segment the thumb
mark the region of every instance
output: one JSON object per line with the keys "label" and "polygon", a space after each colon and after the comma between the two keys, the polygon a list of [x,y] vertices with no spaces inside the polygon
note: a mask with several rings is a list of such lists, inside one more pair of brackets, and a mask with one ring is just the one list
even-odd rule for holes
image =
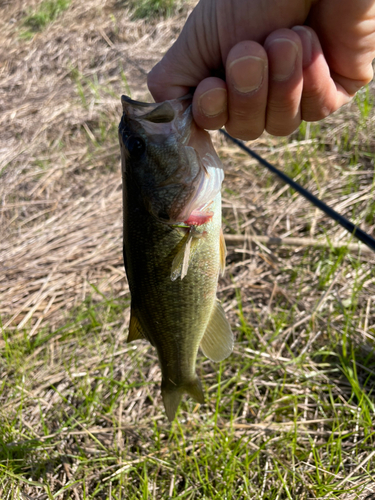
{"label": "thumb", "polygon": [[[182,72],[185,68],[180,66],[178,61],[173,62],[173,58],[169,52],[168,52],[158,64],[152,68],[147,77],[147,84],[150,92],[156,102],[159,102],[170,99],[175,99],[184,96],[189,92],[190,88],[196,85],[191,77],[191,74],[186,74],[184,80]],[[190,79],[191,83],[189,84]]]}
{"label": "thumb", "polygon": [[[187,20],[177,40],[167,52],[159,63],[154,66],[148,75],[147,82],[149,90],[156,102],[181,97],[187,94],[191,88],[195,88],[202,80],[210,75],[210,69],[219,68],[222,64],[219,43],[212,43],[217,37],[216,26],[215,22],[206,21],[215,17],[203,11],[205,6],[199,3]],[[212,50],[208,50],[207,44],[202,43],[202,33],[211,40],[210,46]],[[202,18],[206,19],[204,24]]]}

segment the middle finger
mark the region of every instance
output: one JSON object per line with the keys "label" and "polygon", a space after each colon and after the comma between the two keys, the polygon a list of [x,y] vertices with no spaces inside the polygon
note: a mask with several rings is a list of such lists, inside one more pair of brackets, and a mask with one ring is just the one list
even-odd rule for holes
{"label": "middle finger", "polygon": [[228,92],[228,112],[229,118],[226,124],[226,128],[231,135],[244,140],[255,139],[261,135],[265,126],[265,114],[267,102],[268,82],[268,67],[266,51],[260,44],[252,41],[242,41],[233,47],[229,53],[226,63],[226,80]]}

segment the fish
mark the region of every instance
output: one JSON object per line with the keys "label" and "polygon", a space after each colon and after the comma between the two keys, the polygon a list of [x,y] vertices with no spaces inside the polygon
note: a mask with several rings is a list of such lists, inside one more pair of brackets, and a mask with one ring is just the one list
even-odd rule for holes
{"label": "fish", "polygon": [[123,193],[123,256],[131,297],[131,309],[127,343],[139,339],[146,339],[156,348],[162,376],[161,393],[168,421],[174,420],[182,395],[187,394],[202,405],[205,401],[202,385],[196,372],[196,360],[199,347],[208,358],[214,361],[221,361],[230,355],[233,349],[233,333],[221,304],[216,297],[219,274],[224,272],[226,251],[221,218],[221,187],[224,176],[223,166],[213,147],[209,133],[197,127],[192,117],[191,97],[169,100],[159,103],[145,103],[121,96],[123,112],[118,131],[120,145]]}

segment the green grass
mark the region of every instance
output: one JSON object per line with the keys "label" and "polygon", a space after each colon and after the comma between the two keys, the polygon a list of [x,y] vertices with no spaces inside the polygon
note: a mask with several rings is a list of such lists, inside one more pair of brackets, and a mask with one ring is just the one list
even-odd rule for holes
{"label": "green grass", "polygon": [[[375,362],[372,342],[358,343],[357,331],[364,322],[358,311],[364,284],[369,278],[361,275],[361,263],[338,252],[317,255],[313,248],[305,256],[307,276],[322,262],[319,280],[323,295],[336,272],[355,273],[350,304],[343,308],[340,300],[334,300],[332,309],[318,308],[314,317],[286,338],[285,331],[299,320],[297,307],[289,309],[283,299],[276,300],[267,318],[249,316],[243,309],[241,293],[237,292],[238,322],[235,351],[228,360],[217,365],[199,356],[198,369],[207,397],[207,404],[201,407],[190,400],[183,401],[176,421],[168,425],[163,412],[159,390],[160,370],[155,368],[155,351],[145,343],[125,344],[126,332],[118,335],[129,299],[89,298],[71,313],[62,327],[52,332],[43,331],[31,341],[25,332],[3,332],[2,369],[0,399],[7,404],[1,409],[0,484],[3,494],[15,498],[16,491],[45,492],[48,498],[69,498],[75,488],[80,498],[182,498],[232,499],[245,498],[339,498],[351,488],[358,492],[375,482],[373,455],[351,478],[345,479],[375,448],[374,415]],[[289,293],[308,282],[308,278],[299,276],[290,284]],[[275,347],[284,339],[286,343],[282,355],[276,355]],[[57,470],[61,485],[51,480]],[[375,338],[375,324],[367,332]]]}
{"label": "green grass", "polygon": [[57,19],[60,14],[69,8],[71,1],[69,0],[43,0],[40,4],[37,9],[26,16],[23,21],[23,26],[27,28],[26,30],[22,32],[22,37],[27,38],[32,38],[36,32],[42,31],[46,26]]}
{"label": "green grass", "polygon": [[148,19],[157,16],[168,16],[172,15],[176,5],[176,0],[130,0],[130,5],[133,10],[133,19]]}
{"label": "green grass", "polygon": [[[226,286],[234,291],[220,294],[227,304],[231,301],[230,318],[236,337],[234,353],[221,364],[214,364],[199,354],[197,366],[208,402],[200,407],[188,398],[181,405],[177,419],[171,425],[166,420],[160,395],[160,374],[154,349],[146,343],[126,344],[129,295],[119,298],[102,294],[95,285],[92,295],[68,313],[58,327],[51,328],[47,325],[30,338],[31,321],[20,331],[1,328],[0,355],[0,498],[17,499],[21,492],[30,496],[52,499],[162,499],[166,498],[207,499],[342,499],[352,491],[352,498],[365,498],[365,488],[374,486],[375,410],[375,328],[372,298],[375,292],[375,273],[371,263],[342,249],[334,250],[327,245],[326,249],[311,248],[297,253],[287,249],[268,257],[277,267],[268,285],[276,283],[281,292],[271,296],[272,286],[260,302],[254,295],[261,285],[249,289],[237,285],[239,254],[229,254]],[[282,156],[292,176],[304,175],[304,182],[311,183],[316,179],[324,186],[326,171],[315,164],[321,154],[312,143],[309,158],[311,168],[300,168],[306,153],[297,148],[295,155],[287,150]],[[89,162],[115,132],[110,126],[102,132],[105,115],[90,123],[95,143],[87,136],[85,161]],[[93,98],[98,100],[105,90],[97,80],[85,79],[77,73],[73,76],[81,85],[82,95],[76,93],[83,107]],[[225,228],[237,231],[231,211],[226,209]],[[224,195],[241,203],[236,186],[231,184]],[[264,177],[263,186],[275,193],[272,182]],[[284,191],[279,198],[289,203],[290,193]],[[241,225],[247,218],[240,214],[238,220]],[[260,224],[270,216],[262,213]]]}
{"label": "green grass", "polygon": [[[69,268],[70,261],[64,261],[79,292],[72,298],[69,279],[56,288],[58,304],[68,296],[66,311],[50,324],[46,321],[31,335],[45,302],[21,329],[0,326],[0,499],[102,499],[255,499],[259,500],[308,499],[366,499],[365,487],[375,487],[375,355],[375,274],[373,257],[330,248],[330,242],[342,234],[337,225],[317,215],[292,192],[241,153],[225,144],[222,150],[226,171],[224,220],[225,233],[286,234],[296,237],[310,237],[327,239],[326,248],[240,246],[229,250],[226,276],[220,281],[219,292],[235,334],[234,354],[218,365],[199,354],[196,368],[204,388],[207,403],[201,406],[185,398],[172,425],[167,422],[160,394],[160,371],[155,350],[145,342],[126,343],[130,298],[124,286],[122,295],[99,291],[105,273],[113,277],[120,268],[121,244],[116,257],[91,264],[95,249],[71,257],[76,264],[88,258],[84,279],[93,282],[91,293],[82,303],[81,270]],[[91,56],[65,54],[64,99],[71,101],[65,115],[53,118],[38,149],[30,155],[30,174],[7,199],[11,221],[19,211],[24,219],[37,213],[38,205],[25,205],[30,201],[62,199],[66,211],[75,203],[93,211],[97,223],[105,209],[106,196],[88,196],[111,181],[118,192],[120,187],[117,127],[121,112],[120,93],[131,94],[130,69],[97,33],[95,51],[101,51],[98,66]],[[302,124],[293,136],[275,141],[267,138],[258,142],[262,154],[333,206],[348,202],[341,211],[372,231],[375,211],[373,200],[374,167],[373,92],[368,88],[358,93],[352,119],[336,117],[318,124]],[[67,7],[69,2],[42,2],[25,26],[31,33],[41,31]],[[166,15],[175,3],[146,1],[135,5],[143,9],[142,17]],[[68,251],[82,240],[75,226],[77,214],[73,210],[71,220],[64,220]],[[20,288],[31,268],[43,269],[45,255],[30,263],[26,252],[19,274]],[[119,37],[126,32],[117,11],[118,33],[110,33],[107,23],[104,31],[113,44],[126,43]],[[367,198],[349,203],[351,195],[367,188]],[[35,290],[47,280],[48,274],[35,280]],[[5,272],[15,272],[11,258]],[[30,107],[33,113],[44,106],[39,103]],[[19,306],[11,296],[12,309]],[[24,231],[15,224],[14,233]],[[107,243],[114,235],[105,233]],[[56,258],[52,250],[47,259]],[[1,318],[4,325],[10,316]]]}

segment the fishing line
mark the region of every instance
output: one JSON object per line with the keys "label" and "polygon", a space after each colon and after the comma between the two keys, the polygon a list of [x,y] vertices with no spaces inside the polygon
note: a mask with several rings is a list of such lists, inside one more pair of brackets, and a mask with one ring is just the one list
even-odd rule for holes
{"label": "fishing line", "polygon": [[366,245],[375,252],[375,239],[343,216],[327,205],[311,193],[278,169],[266,160],[249,148],[241,141],[231,136],[225,130],[221,129],[219,131],[226,137],[236,144],[244,151],[255,159],[269,170],[275,174],[281,179],[313,204],[331,218],[335,220],[351,234]]}

